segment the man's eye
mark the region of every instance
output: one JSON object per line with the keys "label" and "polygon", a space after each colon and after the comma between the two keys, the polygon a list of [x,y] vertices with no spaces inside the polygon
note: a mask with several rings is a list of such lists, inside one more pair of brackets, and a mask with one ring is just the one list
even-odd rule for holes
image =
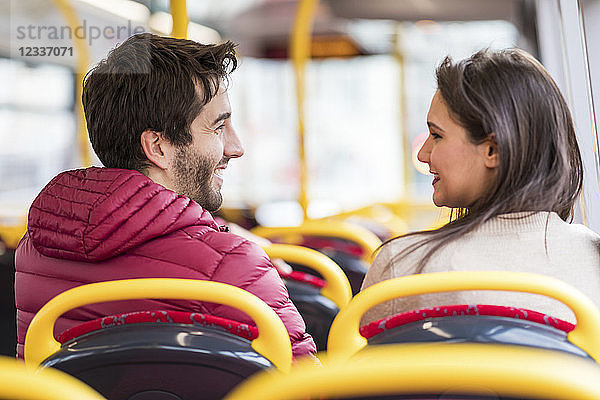
{"label": "man's eye", "polygon": [[223,124],[219,126],[213,131],[217,134],[223,133],[222,132],[225,126],[225,124]]}

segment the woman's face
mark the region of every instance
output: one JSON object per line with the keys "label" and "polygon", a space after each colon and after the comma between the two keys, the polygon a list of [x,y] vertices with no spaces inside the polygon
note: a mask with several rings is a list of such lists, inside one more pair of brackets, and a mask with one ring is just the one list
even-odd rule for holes
{"label": "woman's face", "polygon": [[494,182],[498,163],[497,149],[493,141],[489,140],[477,145],[469,141],[467,131],[452,118],[443,98],[438,90],[434,96],[428,113],[427,120],[430,134],[418,154],[418,160],[428,164],[430,172],[434,177],[432,184],[434,188],[433,201],[436,206],[445,206],[455,208],[468,208],[488,191]]}

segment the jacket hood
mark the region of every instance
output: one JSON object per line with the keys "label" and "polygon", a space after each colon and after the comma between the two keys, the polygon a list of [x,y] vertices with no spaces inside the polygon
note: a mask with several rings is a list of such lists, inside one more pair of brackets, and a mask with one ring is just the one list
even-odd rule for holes
{"label": "jacket hood", "polygon": [[63,172],[54,178],[40,193],[31,205],[28,222],[28,234],[35,248],[42,254],[50,257],[93,262],[101,261],[122,253],[142,243],[192,225],[206,225],[216,230],[220,229],[209,213],[193,201],[161,186],[137,171],[91,167],[84,169]]}

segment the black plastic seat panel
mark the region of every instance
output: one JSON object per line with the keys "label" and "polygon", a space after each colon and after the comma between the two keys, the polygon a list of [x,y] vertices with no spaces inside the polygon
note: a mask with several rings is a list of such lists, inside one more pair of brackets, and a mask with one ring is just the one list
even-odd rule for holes
{"label": "black plastic seat panel", "polygon": [[566,333],[552,327],[528,321],[505,317],[483,316],[474,316],[469,315],[435,318],[430,318],[400,326],[385,331],[367,340],[370,345],[398,343],[431,342],[463,342],[494,343],[512,345],[517,345],[561,351],[587,358],[591,358],[586,352],[568,341]]}
{"label": "black plastic seat panel", "polygon": [[201,327],[187,324],[141,323],[114,327],[92,332],[68,342],[56,353],[46,359],[42,365],[59,369],[80,379],[111,400],[190,399],[219,399],[252,374],[272,366],[271,362],[253,350],[249,341],[217,328]]}
{"label": "black plastic seat panel", "polygon": [[286,286],[288,290],[290,298],[303,318],[306,324],[307,332],[313,336],[318,351],[322,351],[326,350],[327,340],[330,328],[333,321],[339,310],[335,303],[321,294],[320,289],[307,283],[290,280],[285,280]]}

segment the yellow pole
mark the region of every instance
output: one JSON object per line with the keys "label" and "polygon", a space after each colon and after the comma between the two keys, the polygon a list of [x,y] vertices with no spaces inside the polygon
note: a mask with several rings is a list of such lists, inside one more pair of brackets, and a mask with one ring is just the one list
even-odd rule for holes
{"label": "yellow pole", "polygon": [[409,197],[407,191],[409,184],[414,182],[414,173],[412,165],[412,147],[408,135],[408,131],[406,121],[406,115],[407,113],[406,106],[405,65],[404,50],[402,42],[402,24],[398,22],[395,29],[393,55],[398,67],[399,75],[399,85],[398,89],[400,94],[400,104],[398,109],[399,115],[402,143],[401,144],[402,147],[404,188],[402,198],[406,199]]}
{"label": "yellow pole", "polygon": [[170,5],[170,9],[172,17],[172,29],[171,36],[175,38],[183,39],[187,39],[187,33],[189,20],[187,12],[186,4],[186,0],[171,0]]}
{"label": "yellow pole", "polygon": [[304,134],[305,130],[304,115],[305,79],[305,69],[306,63],[310,56],[311,30],[314,15],[318,0],[301,0],[299,1],[292,33],[290,37],[290,53],[295,72],[297,102],[298,120],[298,138],[300,170],[300,187],[299,202],[303,210],[305,220],[308,217],[307,212],[308,203],[307,188],[308,183],[305,150],[305,141]]}
{"label": "yellow pole", "polygon": [[[90,64],[90,56],[89,49],[84,38],[74,34],[73,39],[74,51],[76,59],[75,71],[76,79],[76,96],[75,103],[78,126],[77,137],[81,164],[86,167],[91,166],[91,159],[88,138],[82,102],[82,93],[83,81]],[[74,32],[76,27],[81,26],[77,14],[75,10],[68,0],[53,0],[55,5],[61,12],[65,20],[70,27]]]}

